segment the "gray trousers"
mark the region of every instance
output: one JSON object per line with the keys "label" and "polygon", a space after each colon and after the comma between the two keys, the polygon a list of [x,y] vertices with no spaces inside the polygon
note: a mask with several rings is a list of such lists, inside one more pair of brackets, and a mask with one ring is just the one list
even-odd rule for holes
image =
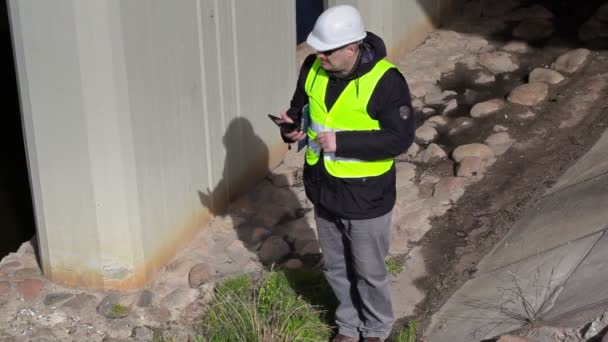
{"label": "gray trousers", "polygon": [[328,220],[315,214],[317,229],[325,267],[325,276],[339,302],[336,312],[336,323],[341,334],[354,337],[373,337],[388,338],[394,321],[390,294],[389,281],[385,261],[389,248],[392,212],[378,218],[363,220],[354,220],[342,219]]}

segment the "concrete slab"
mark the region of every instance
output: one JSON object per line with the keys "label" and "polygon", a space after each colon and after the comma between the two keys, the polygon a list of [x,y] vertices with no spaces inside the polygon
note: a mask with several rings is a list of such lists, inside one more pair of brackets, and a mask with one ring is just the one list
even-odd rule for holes
{"label": "concrete slab", "polygon": [[434,317],[426,333],[429,342],[480,341],[521,327],[528,323],[527,319],[537,313],[550,294],[568,278],[600,237],[601,232],[585,238],[513,264],[495,271],[483,274],[469,281],[455,293]]}
{"label": "concrete slab", "polygon": [[577,184],[542,199],[539,204],[532,208],[518,221],[507,235],[484,259],[478,266],[479,272],[488,272],[525,258],[600,231],[608,225],[608,175],[604,175],[582,183]]}
{"label": "concrete slab", "polygon": [[424,299],[425,293],[416,286],[416,281],[428,275],[426,267],[425,260],[421,251],[423,247],[417,246],[410,252],[409,257],[405,263],[403,271],[395,278],[391,276],[391,293],[394,313],[396,317],[404,317],[414,315],[416,306]]}
{"label": "concrete slab", "polygon": [[593,248],[585,259],[563,286],[549,311],[542,316],[546,319],[551,319],[569,312],[591,306],[599,302],[608,301],[608,233],[604,232],[602,237]]}
{"label": "concrete slab", "polygon": [[608,131],[607,129],[593,147],[560,177],[557,182],[548,192],[548,194],[554,193],[570,186],[608,173],[608,158],[606,158],[608,147]]}

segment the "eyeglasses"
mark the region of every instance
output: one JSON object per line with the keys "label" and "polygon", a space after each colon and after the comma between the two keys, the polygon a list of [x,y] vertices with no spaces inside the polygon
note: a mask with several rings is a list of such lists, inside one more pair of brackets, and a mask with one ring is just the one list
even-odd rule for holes
{"label": "eyeglasses", "polygon": [[317,54],[319,54],[323,55],[327,57],[331,56],[333,53],[345,47],[343,46],[324,51],[317,51]]}
{"label": "eyeglasses", "polygon": [[319,55],[322,55],[328,57],[332,55],[333,53],[346,47],[350,45],[351,44],[347,44],[345,45],[339,46],[330,50],[322,51],[317,51],[318,56]]}
{"label": "eyeglasses", "polygon": [[[354,43],[350,43],[345,45],[337,47],[336,48],[324,51],[317,51],[317,54],[320,54],[325,56],[328,57],[330,56],[337,51],[353,44]],[[357,45],[361,44],[361,42],[356,42]]]}

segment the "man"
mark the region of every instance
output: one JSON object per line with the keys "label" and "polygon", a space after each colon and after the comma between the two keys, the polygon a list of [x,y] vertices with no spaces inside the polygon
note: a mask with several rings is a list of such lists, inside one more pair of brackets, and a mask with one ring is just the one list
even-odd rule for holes
{"label": "man", "polygon": [[342,5],[327,9],[318,19],[306,42],[318,52],[304,60],[290,109],[280,114],[285,122],[300,122],[303,107],[309,105],[310,125],[306,132],[300,130],[280,132],[287,143],[308,139],[305,156],[304,179],[306,194],[315,207],[315,218],[325,266],[325,275],[339,302],[335,316],[339,331],[334,340],[338,342],[365,341],[384,341],[390,333],[394,319],[392,311],[388,275],[384,261],[388,253],[391,228],[391,216],[396,196],[396,173],[393,158],[406,151],[414,139],[414,119],[407,82],[395,66],[385,60],[386,48],[381,38],[365,30],[359,12],[352,6]]}

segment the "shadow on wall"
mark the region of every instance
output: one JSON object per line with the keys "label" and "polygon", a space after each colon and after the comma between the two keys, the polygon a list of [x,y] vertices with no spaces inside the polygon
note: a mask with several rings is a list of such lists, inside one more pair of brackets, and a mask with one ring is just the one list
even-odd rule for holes
{"label": "shadow on wall", "polygon": [[[233,120],[229,125],[223,138],[223,142],[226,149],[226,159],[224,163],[223,178],[213,190],[205,192],[199,191],[199,195],[202,205],[209,209],[215,217],[211,222],[209,253],[227,253],[234,271],[245,269],[252,258],[260,260],[266,267],[298,268],[307,266],[312,268],[319,265],[320,257],[319,247],[315,232],[312,208],[304,206],[297,193],[303,194],[302,186],[294,186],[293,178],[288,175],[273,174],[267,169],[269,154],[268,148],[260,137],[254,132],[253,127],[247,119],[241,117]],[[241,170],[249,165],[264,165],[265,178],[245,193],[237,193],[234,181],[238,175],[247,174],[247,170]],[[241,251],[233,246],[242,245],[221,237],[233,234],[236,240],[240,241],[246,250]],[[227,208],[223,209],[226,202],[231,202]]]}

